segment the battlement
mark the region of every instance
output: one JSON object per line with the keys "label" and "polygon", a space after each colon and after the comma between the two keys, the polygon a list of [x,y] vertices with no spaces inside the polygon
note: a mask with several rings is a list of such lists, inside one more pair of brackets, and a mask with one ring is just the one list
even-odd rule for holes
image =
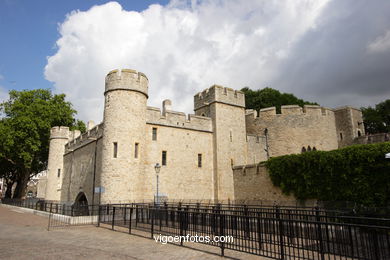
{"label": "battlement", "polygon": [[[316,105],[304,105],[304,107],[303,108],[297,105],[284,105],[286,106],[281,106],[281,113],[279,114],[276,113],[276,107],[272,107],[260,109],[259,114],[259,118],[262,119],[269,119],[275,117],[285,116],[290,115],[301,115],[320,116],[324,116],[333,115],[334,111],[331,109],[323,107]],[[250,116],[250,117],[254,116],[254,112],[252,111],[248,111],[247,116],[251,115]]]}
{"label": "battlement", "polygon": [[203,107],[215,102],[236,106],[245,108],[245,96],[243,92],[229,88],[223,87],[218,85],[214,85],[209,88],[201,92],[197,93],[194,97],[194,109],[196,110]]}
{"label": "battlement", "polygon": [[69,135],[68,138],[70,141],[75,139],[79,137],[81,134],[80,130],[72,130],[74,131],[69,131]]}
{"label": "battlement", "polygon": [[69,127],[61,126],[54,126],[56,127],[52,127],[50,131],[50,139],[68,139],[69,137]]}
{"label": "battlement", "polygon": [[358,111],[360,112],[361,110],[357,108],[350,106],[342,106],[344,107],[339,107],[334,109],[335,112],[346,110],[353,110]]}
{"label": "battlement", "polygon": [[129,90],[138,92],[142,93],[148,97],[148,79],[144,73],[135,71],[131,69],[124,69],[120,70],[116,69],[109,72],[106,77],[105,82],[105,93],[115,90]]}
{"label": "battlement", "polygon": [[246,118],[253,118],[253,119],[257,117],[258,115],[257,111],[253,109],[247,109],[246,108],[245,113]]}
{"label": "battlement", "polygon": [[200,116],[190,114],[187,118],[186,113],[169,110],[161,111],[160,108],[152,107],[147,107],[147,112],[146,116],[148,124],[152,124],[171,127],[187,129],[195,130],[200,131],[212,132],[212,123],[211,118]]}
{"label": "battlement", "polygon": [[65,146],[65,152],[68,152],[78,148],[87,144],[101,137],[103,133],[103,123],[100,124],[95,126],[86,132],[80,135],[80,131],[76,130],[70,132],[73,132],[73,137]]}

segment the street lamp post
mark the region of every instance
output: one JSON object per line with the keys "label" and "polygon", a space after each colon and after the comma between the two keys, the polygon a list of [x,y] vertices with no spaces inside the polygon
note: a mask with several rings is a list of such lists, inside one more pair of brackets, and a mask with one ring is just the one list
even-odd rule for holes
{"label": "street lamp post", "polygon": [[159,174],[161,167],[159,164],[160,163],[156,163],[155,167],[153,168],[155,168],[156,176],[156,186],[157,192],[156,190],[157,201],[157,205],[159,205]]}

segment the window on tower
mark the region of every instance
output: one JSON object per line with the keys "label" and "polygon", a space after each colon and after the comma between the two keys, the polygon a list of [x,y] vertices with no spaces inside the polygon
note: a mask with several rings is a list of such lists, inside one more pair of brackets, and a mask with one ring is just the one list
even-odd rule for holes
{"label": "window on tower", "polygon": [[152,140],[155,141],[157,140],[157,128],[152,128]]}
{"label": "window on tower", "polygon": [[135,150],[134,157],[137,158],[138,158],[139,147],[139,143],[135,143]]}
{"label": "window on tower", "polygon": [[113,157],[116,158],[117,158],[118,148],[118,144],[119,143],[115,142],[113,144]]}
{"label": "window on tower", "polygon": [[167,165],[167,151],[162,151],[162,165],[165,166]]}

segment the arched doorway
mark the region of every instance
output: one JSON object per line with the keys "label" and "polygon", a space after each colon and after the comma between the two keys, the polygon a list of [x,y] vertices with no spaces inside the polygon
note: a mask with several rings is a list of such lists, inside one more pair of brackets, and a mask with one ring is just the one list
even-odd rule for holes
{"label": "arched doorway", "polygon": [[89,211],[88,202],[87,198],[84,192],[80,192],[77,196],[73,205],[73,211],[75,216],[84,216],[89,215]]}

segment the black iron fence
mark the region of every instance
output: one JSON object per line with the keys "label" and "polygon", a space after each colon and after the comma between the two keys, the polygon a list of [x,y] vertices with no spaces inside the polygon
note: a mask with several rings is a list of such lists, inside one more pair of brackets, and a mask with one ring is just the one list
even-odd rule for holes
{"label": "black iron fence", "polygon": [[98,215],[98,205],[89,205],[70,203],[60,203],[52,201],[48,201],[36,199],[28,199],[24,200],[20,199],[2,199],[2,203],[5,204],[21,207],[32,209],[40,211],[68,216],[79,216]]}
{"label": "black iron fence", "polygon": [[[329,210],[318,207],[304,207],[240,205],[224,204],[178,203],[170,203],[166,202],[159,205],[151,203],[136,203],[101,205],[87,205],[59,203],[29,199],[31,200],[3,200],[2,203],[48,212],[49,216],[48,228],[79,225],[95,224],[113,229],[119,228],[131,233],[135,230],[147,232],[148,236],[155,239],[162,236],[195,237],[210,238],[196,241],[220,248],[222,256],[226,249],[279,259],[363,259],[384,260],[390,259],[390,218],[373,218],[354,216],[350,216],[350,212],[343,210]],[[232,240],[222,242],[213,239],[218,236],[232,237]],[[183,244],[185,239],[180,239],[179,244]]]}
{"label": "black iron fence", "polygon": [[[130,233],[135,230],[150,232],[150,236],[155,239],[162,236],[172,236],[183,237],[179,244],[183,244],[184,237],[208,237],[209,241],[204,240],[198,242],[220,247],[222,256],[227,249],[279,259],[370,259],[381,260],[390,259],[390,229],[388,225],[369,225],[359,224],[360,219],[350,218],[335,215],[332,211],[330,215],[318,208],[312,210],[305,209],[289,209],[281,207],[248,209],[247,211],[241,209],[211,209],[207,207],[192,207],[188,206],[175,207],[166,205],[158,206],[138,204],[129,204],[125,205],[100,205],[99,210],[98,225],[104,225],[112,229],[124,228]],[[213,239],[217,236],[225,236],[232,237],[233,241],[225,242],[217,242]],[[389,220],[382,219],[382,224]]]}

